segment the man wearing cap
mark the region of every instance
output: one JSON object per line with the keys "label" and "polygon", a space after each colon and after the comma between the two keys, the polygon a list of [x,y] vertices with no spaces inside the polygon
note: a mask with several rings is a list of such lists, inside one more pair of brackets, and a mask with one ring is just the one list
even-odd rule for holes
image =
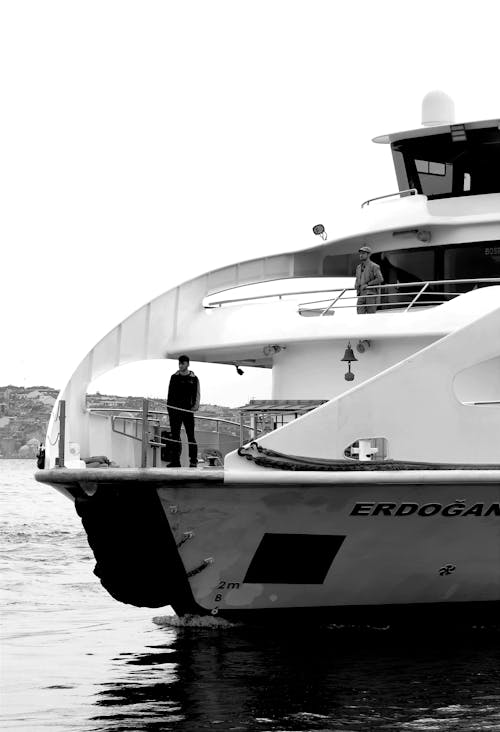
{"label": "man wearing cap", "polygon": [[190,360],[187,355],[181,355],[178,360],[179,364],[179,370],[171,376],[170,380],[167,400],[171,435],[172,433],[172,460],[167,467],[180,467],[181,445],[180,439],[181,427],[184,425],[188,442],[190,467],[197,467],[197,445],[195,440],[194,419],[194,412],[198,410],[200,401],[200,387],[198,378],[189,368]]}
{"label": "man wearing cap", "polygon": [[[359,314],[372,313],[376,312],[379,301],[379,293],[378,286],[383,284],[383,279],[380,267],[370,259],[371,249],[365,245],[359,248],[360,263],[356,269],[356,275],[355,286],[358,297],[357,302],[357,311]],[[378,289],[366,289],[373,287]]]}

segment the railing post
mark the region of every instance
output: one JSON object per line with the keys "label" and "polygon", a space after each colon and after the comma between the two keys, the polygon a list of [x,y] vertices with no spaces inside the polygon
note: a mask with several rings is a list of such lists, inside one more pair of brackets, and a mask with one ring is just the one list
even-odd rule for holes
{"label": "railing post", "polygon": [[61,400],[59,404],[59,444],[58,467],[64,467],[65,453],[65,400]]}
{"label": "railing post", "polygon": [[142,438],[141,461],[141,467],[146,469],[147,465],[148,437],[149,436],[148,429],[148,422],[149,400],[145,398],[143,399],[142,414]]}
{"label": "railing post", "polygon": [[325,316],[329,311],[341,297],[345,294],[346,290],[347,289],[344,289],[328,306],[321,314],[321,316]]}
{"label": "railing post", "polygon": [[161,433],[159,425],[154,425],[153,430],[153,440],[155,444],[153,446],[153,456],[152,467],[155,468],[157,467],[157,443],[161,441]]}
{"label": "railing post", "polygon": [[424,286],[420,289],[416,296],[413,299],[405,310],[405,312],[408,312],[417,300],[424,292],[427,288],[429,284],[429,281],[427,281]]}
{"label": "railing post", "polygon": [[251,431],[253,434],[253,439],[256,440],[258,435],[257,434],[257,414],[252,412],[251,415]]}

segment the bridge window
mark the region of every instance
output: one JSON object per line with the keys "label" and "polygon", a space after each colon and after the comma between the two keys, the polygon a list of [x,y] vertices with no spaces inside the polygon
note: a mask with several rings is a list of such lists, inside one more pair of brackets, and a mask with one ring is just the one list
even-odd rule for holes
{"label": "bridge window", "polygon": [[416,168],[419,178],[422,193],[430,197],[437,195],[451,194],[453,185],[453,165],[446,163],[441,163],[429,161],[415,160]]}
{"label": "bridge window", "polygon": [[444,163],[433,162],[421,160],[415,160],[416,168],[419,173],[423,173],[431,175],[437,175],[442,176],[446,175],[446,164]]}
{"label": "bridge window", "polygon": [[448,132],[421,136],[392,143],[393,158],[400,190],[414,188],[430,198],[435,198],[492,193],[500,192],[500,131],[497,123],[483,128],[466,127],[463,135],[457,136]]}

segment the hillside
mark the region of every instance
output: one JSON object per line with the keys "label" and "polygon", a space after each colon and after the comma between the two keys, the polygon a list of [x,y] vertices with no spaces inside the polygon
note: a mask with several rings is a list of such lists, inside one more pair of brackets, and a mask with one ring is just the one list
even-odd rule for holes
{"label": "hillside", "polygon": [[45,439],[45,433],[52,408],[59,390],[44,386],[20,387],[9,385],[0,388],[0,457],[30,457],[36,454],[39,443]]}
{"label": "hillside", "polygon": [[[0,458],[24,458],[35,457],[39,444],[45,440],[45,435],[52,408],[59,390],[45,386],[20,387],[9,385],[0,387]],[[142,405],[142,398],[133,396],[101,395],[100,393],[86,396],[88,406],[114,407],[128,409],[140,409]],[[217,417],[232,420],[239,421],[239,410],[208,404],[202,404],[199,411],[200,415]],[[150,399],[150,409],[166,410],[166,399]]]}

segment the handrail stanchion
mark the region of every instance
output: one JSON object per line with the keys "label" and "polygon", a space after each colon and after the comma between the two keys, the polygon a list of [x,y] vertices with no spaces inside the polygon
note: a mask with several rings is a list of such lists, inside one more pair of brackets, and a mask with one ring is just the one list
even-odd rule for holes
{"label": "handrail stanchion", "polygon": [[321,314],[321,316],[325,316],[329,311],[336,303],[344,294],[345,294],[346,290],[345,288],[328,306]]}
{"label": "handrail stanchion", "polygon": [[65,413],[65,400],[61,400],[59,403],[59,433],[58,456],[58,467],[64,467],[65,453],[65,424],[66,420]]}
{"label": "handrail stanchion", "polygon": [[239,415],[240,417],[240,446],[243,446],[244,442],[244,438],[243,419],[243,412],[240,411]]}
{"label": "handrail stanchion", "polygon": [[148,434],[148,422],[149,400],[145,398],[143,399],[142,412],[142,438],[141,461],[141,467],[146,469],[147,465]]}
{"label": "handrail stanchion", "polygon": [[154,424],[153,429],[153,462],[152,467],[155,468],[157,467],[157,452],[158,444],[160,443],[161,439],[160,429],[159,425]]}
{"label": "handrail stanchion", "polygon": [[430,282],[426,282],[425,284],[419,291],[410,303],[404,312],[408,312],[420,296],[424,293],[427,288]]}
{"label": "handrail stanchion", "polygon": [[253,440],[257,439],[257,416],[255,413],[251,413],[251,431],[253,434]]}

